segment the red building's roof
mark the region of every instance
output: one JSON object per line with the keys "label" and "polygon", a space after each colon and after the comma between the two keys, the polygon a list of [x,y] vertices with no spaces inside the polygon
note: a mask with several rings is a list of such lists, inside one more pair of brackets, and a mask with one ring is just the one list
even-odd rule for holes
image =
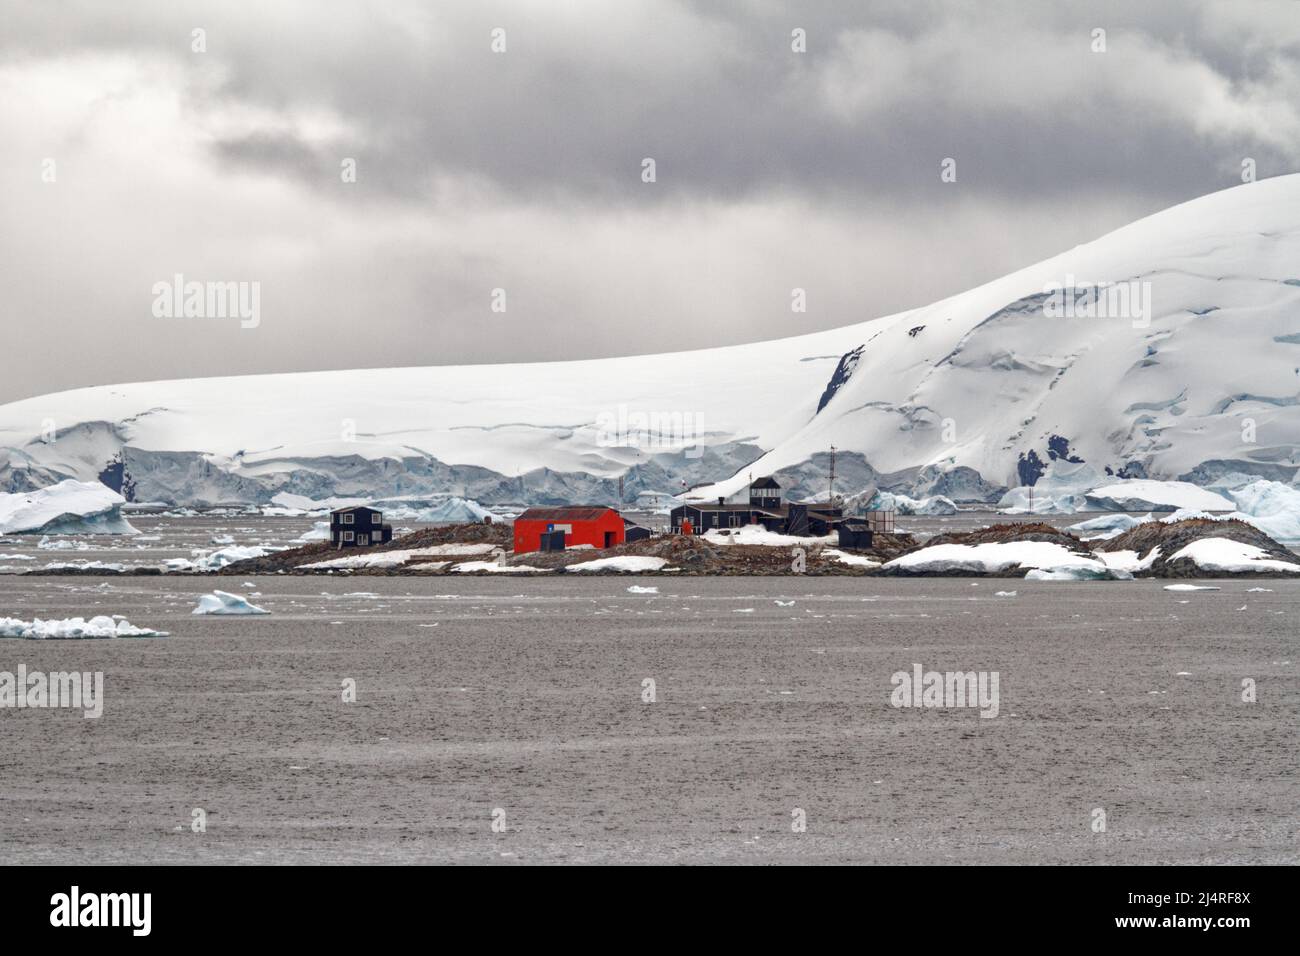
{"label": "red building's roof", "polygon": [[597,520],[614,510],[604,506],[574,506],[566,507],[530,508],[516,518],[516,521],[526,520],[557,521],[586,521]]}

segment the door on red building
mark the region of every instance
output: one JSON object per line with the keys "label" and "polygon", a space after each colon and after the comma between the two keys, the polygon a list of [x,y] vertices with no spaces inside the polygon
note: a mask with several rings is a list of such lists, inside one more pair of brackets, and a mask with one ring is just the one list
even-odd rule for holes
{"label": "door on red building", "polygon": [[614,546],[615,533],[611,531],[606,531],[604,534],[604,547],[609,548]]}

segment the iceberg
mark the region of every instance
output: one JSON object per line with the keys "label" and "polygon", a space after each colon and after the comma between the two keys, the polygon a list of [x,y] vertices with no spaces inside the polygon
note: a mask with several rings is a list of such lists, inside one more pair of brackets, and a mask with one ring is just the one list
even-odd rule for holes
{"label": "iceberg", "polygon": [[217,590],[212,593],[201,596],[197,607],[191,612],[195,615],[263,615],[271,613],[260,607],[253,605],[242,597]]}
{"label": "iceberg", "polygon": [[1008,490],[999,501],[997,507],[999,511],[1014,514],[1069,514],[1083,509],[1086,504],[1084,494],[1103,480],[1104,476],[1089,464],[1054,461],[1043,473],[1035,484],[1015,487]]}
{"label": "iceberg", "polygon": [[138,627],[123,618],[98,615],[87,621],[80,617],[57,620],[47,620],[35,619],[29,622],[13,618],[0,618],[0,638],[45,639],[103,639],[119,637],[168,637],[168,632]]}
{"label": "iceberg", "polygon": [[121,495],[101,483],[68,479],[50,486],[27,493],[0,494],[0,534],[138,534],[137,530],[122,516],[121,507],[126,501]]}
{"label": "iceberg", "polygon": [[293,541],[297,544],[305,544],[320,541],[325,541],[330,539],[330,521],[314,521],[312,529],[306,532],[298,538]]}
{"label": "iceberg", "polygon": [[1166,511],[1193,510],[1211,512],[1234,511],[1234,503],[1221,495],[1188,482],[1141,479],[1129,479],[1093,489],[1085,494],[1086,510],[1115,511]]}
{"label": "iceberg", "polygon": [[1226,491],[1240,514],[1236,515],[1282,543],[1300,543],[1300,490],[1280,482],[1264,480],[1257,480],[1243,486]]}
{"label": "iceberg", "polygon": [[1149,513],[1143,517],[1135,517],[1121,513],[1115,513],[1093,518],[1069,526],[1067,530],[1087,535],[1083,540],[1102,540],[1114,537],[1136,526],[1153,520],[1153,516]]}
{"label": "iceberg", "polygon": [[263,557],[273,551],[257,546],[241,546],[235,545],[211,552],[193,551],[194,559],[174,558],[162,562],[168,571],[214,572],[236,562],[250,558]]}
{"label": "iceberg", "polygon": [[936,495],[919,499],[896,493],[878,492],[867,505],[867,510],[892,510],[901,515],[922,515],[931,516],[956,514],[958,509],[952,500],[942,495]]}
{"label": "iceberg", "polygon": [[429,507],[422,508],[398,505],[388,505],[384,509],[386,519],[409,521],[424,523],[478,523],[489,517],[494,517],[492,513],[475,501],[458,497],[451,497]]}

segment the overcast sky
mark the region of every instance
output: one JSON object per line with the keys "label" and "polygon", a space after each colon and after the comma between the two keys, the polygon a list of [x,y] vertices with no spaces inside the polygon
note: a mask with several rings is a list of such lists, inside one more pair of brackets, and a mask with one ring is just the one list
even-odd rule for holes
{"label": "overcast sky", "polygon": [[[0,401],[89,384],[252,372],[584,358],[740,343],[844,325],[927,303],[1029,264],[1169,205],[1239,183],[1243,158],[1254,158],[1260,178],[1300,170],[1300,2],[1265,2],[821,2],[638,0],[519,2],[246,2],[0,0],[0,317],[5,331]],[[260,282],[260,325],[243,329],[238,319],[156,317],[154,285],[179,273],[188,281]],[[807,312],[791,311],[791,289],[806,288]],[[941,181],[943,159],[956,160],[956,182]],[[792,30],[806,31],[806,53],[792,50]],[[643,182],[644,158],[654,158],[656,182]],[[505,289],[505,312],[492,311],[494,289]],[[494,28],[504,29],[505,52],[492,51]],[[342,176],[345,160],[355,160],[356,182]]]}

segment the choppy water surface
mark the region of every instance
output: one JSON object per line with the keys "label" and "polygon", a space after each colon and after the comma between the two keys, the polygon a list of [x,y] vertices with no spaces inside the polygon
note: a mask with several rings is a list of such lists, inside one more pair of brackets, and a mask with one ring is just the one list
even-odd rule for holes
{"label": "choppy water surface", "polygon": [[[0,862],[819,862],[1296,862],[1297,754],[1300,581],[1221,581],[1221,591],[1166,592],[1158,581],[1063,583],[957,579],[643,578],[75,578],[0,578],[0,616],[56,618],[112,614],[172,633],[168,638],[69,642],[0,640],[0,669],[103,671],[104,716],[91,720],[72,710],[0,710]],[[891,707],[892,673],[923,669],[999,672],[999,712]],[[198,594],[214,585],[255,597],[268,618],[192,617]],[[196,807],[206,813],[207,833],[191,832]],[[1241,701],[1245,678],[1256,682],[1257,702]],[[345,681],[355,681],[356,702],[342,702]],[[1105,811],[1106,831],[1093,832],[1098,807]]]}

